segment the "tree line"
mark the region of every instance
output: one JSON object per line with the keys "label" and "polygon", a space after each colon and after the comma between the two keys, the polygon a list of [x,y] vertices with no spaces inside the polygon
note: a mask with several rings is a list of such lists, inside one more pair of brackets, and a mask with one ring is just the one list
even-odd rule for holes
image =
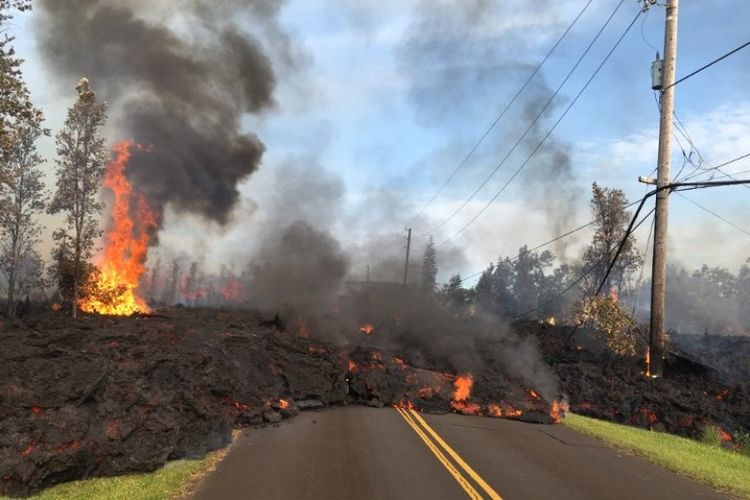
{"label": "tree line", "polygon": [[[21,70],[22,61],[17,55],[13,46],[14,38],[6,33],[7,25],[14,10],[22,12],[31,9],[30,0],[0,0],[0,98],[0,232],[0,269],[4,277],[7,299],[6,314],[11,317],[16,316],[21,297],[28,297],[36,292],[43,294],[48,284],[55,283],[64,302],[69,305],[73,316],[77,316],[77,305],[87,278],[92,270],[91,259],[95,241],[101,234],[98,220],[103,205],[97,200],[103,174],[110,157],[101,131],[107,119],[105,103],[99,101],[89,81],[83,77],[75,87],[77,99],[69,109],[63,127],[55,136],[56,149],[55,170],[56,180],[54,192],[49,193],[44,183],[41,168],[45,161],[38,152],[37,143],[42,137],[51,135],[51,131],[43,127],[44,115],[33,103]],[[42,229],[38,216],[44,212],[62,215],[64,224],[52,233],[55,244],[50,268],[45,270],[44,261],[38,251]]]}

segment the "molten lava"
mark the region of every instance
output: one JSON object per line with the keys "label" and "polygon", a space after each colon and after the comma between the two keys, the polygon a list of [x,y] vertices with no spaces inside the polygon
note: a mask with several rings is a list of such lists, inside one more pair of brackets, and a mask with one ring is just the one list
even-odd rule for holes
{"label": "molten lava", "polygon": [[473,384],[473,377],[470,373],[465,375],[458,375],[454,382],[454,388],[453,401],[464,401],[470,398]]}
{"label": "molten lava", "polygon": [[550,412],[550,415],[554,423],[560,423],[563,419],[569,410],[569,406],[568,402],[555,400],[552,404]]}
{"label": "molten lava", "polygon": [[79,302],[79,306],[83,311],[108,315],[130,315],[134,313],[150,311],[147,304],[137,293],[139,282],[145,270],[145,262],[150,233],[158,226],[158,216],[149,206],[142,193],[134,192],[124,173],[125,168],[130,158],[132,148],[144,149],[131,141],[123,141],[116,144],[114,148],[115,157],[108,166],[104,175],[103,183],[114,195],[111,227],[105,232],[105,245],[103,254],[93,281],[87,291],[87,296]]}
{"label": "molten lava", "polygon": [[371,335],[374,330],[374,326],[371,324],[366,324],[362,326],[361,326],[359,330],[361,332],[367,335]]}
{"label": "molten lava", "polygon": [[453,399],[451,402],[451,407],[458,412],[467,415],[477,415],[481,414],[481,406],[477,404],[468,401],[471,396],[471,391],[473,384],[473,377],[470,373],[463,375],[458,375],[454,382],[454,390]]}

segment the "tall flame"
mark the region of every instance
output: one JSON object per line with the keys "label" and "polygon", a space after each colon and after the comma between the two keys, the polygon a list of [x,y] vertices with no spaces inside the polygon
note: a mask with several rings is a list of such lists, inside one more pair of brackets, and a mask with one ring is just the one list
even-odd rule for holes
{"label": "tall flame", "polygon": [[458,375],[454,382],[454,389],[453,400],[458,401],[464,401],[470,398],[473,384],[473,377],[470,373],[463,375]]}
{"label": "tall flame", "polygon": [[144,264],[148,247],[150,231],[158,226],[158,214],[151,209],[142,193],[134,192],[130,183],[123,173],[131,155],[131,148],[143,149],[143,147],[131,141],[121,141],[114,146],[115,157],[108,166],[104,176],[103,183],[114,195],[111,227],[105,232],[105,247],[94,281],[87,292],[87,296],[78,303],[83,311],[109,315],[128,315],[139,312],[149,312],[146,302],[136,293],[139,281],[145,270]]}

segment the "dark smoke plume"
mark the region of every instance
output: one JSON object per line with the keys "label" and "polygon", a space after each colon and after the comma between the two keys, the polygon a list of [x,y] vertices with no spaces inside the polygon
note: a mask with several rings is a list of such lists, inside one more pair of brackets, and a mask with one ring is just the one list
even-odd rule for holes
{"label": "dark smoke plume", "polygon": [[[197,1],[188,6],[176,1],[157,2],[134,0],[40,0],[42,14],[37,31],[39,46],[49,65],[69,83],[82,76],[89,77],[101,96],[115,105],[116,124],[120,132],[140,143],[153,146],[152,152],[136,152],[128,166],[128,175],[159,209],[170,203],[178,210],[194,213],[221,224],[227,223],[239,196],[237,184],[257,169],[265,148],[256,135],[241,131],[243,114],[264,112],[274,106],[273,92],[276,80],[271,61],[259,39],[224,21],[245,16],[269,32],[278,33],[277,14],[280,2],[275,0],[246,2],[241,0]],[[279,34],[272,43],[285,38]]]}

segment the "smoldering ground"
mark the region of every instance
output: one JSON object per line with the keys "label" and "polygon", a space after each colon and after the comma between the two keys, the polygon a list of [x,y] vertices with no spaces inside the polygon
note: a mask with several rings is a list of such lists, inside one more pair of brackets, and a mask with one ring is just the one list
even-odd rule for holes
{"label": "smoldering ground", "polygon": [[[256,210],[246,214],[247,218],[237,224],[224,247],[236,264],[247,271],[247,305],[279,318],[284,328],[294,333],[313,336],[340,344],[388,350],[402,354],[412,366],[429,369],[469,372],[488,368],[524,382],[551,400],[557,396],[554,378],[544,364],[532,339],[516,337],[509,325],[480,310],[467,314],[453,309],[436,294],[422,288],[422,262],[426,239],[413,236],[407,286],[403,287],[405,234],[393,226],[397,213],[404,209],[414,210],[391,196],[388,191],[375,189],[354,203],[348,196],[342,180],[313,157],[287,158],[274,168],[268,187],[256,190]],[[438,266],[453,270],[466,259],[458,246],[445,245],[437,249]],[[374,331],[368,336],[360,328],[368,323]]]}

